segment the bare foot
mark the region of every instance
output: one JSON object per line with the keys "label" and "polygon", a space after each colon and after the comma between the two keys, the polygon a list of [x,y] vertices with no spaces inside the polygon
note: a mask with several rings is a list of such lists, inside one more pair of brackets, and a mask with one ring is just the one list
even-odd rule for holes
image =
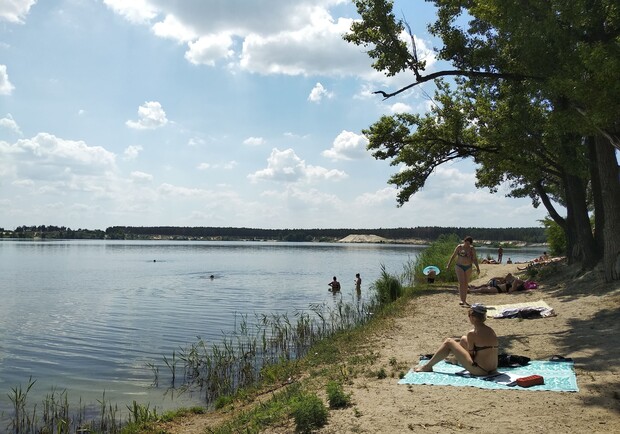
{"label": "bare foot", "polygon": [[433,372],[432,367],[430,367],[427,365],[420,365],[414,368],[415,373],[416,372]]}

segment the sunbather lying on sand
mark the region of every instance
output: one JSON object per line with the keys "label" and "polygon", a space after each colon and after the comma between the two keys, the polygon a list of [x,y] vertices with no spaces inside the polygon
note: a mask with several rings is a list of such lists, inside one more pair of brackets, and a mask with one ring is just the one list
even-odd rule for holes
{"label": "sunbather lying on sand", "polygon": [[529,283],[532,281],[519,279],[510,273],[504,278],[491,278],[488,283],[484,285],[474,286],[470,286],[469,291],[471,293],[485,293],[489,294],[504,293],[510,293],[518,291],[523,291],[527,289],[535,288],[537,284],[533,286]]}
{"label": "sunbather lying on sand", "polygon": [[418,365],[415,369],[416,372],[431,372],[434,365],[447,357],[451,354],[455,356],[459,364],[472,374],[480,376],[488,375],[496,372],[498,361],[498,339],[493,329],[485,324],[487,310],[485,306],[480,304],[473,304],[468,310],[468,317],[474,328],[470,331],[457,342],[455,339],[447,338],[441,345],[429,361],[424,365]]}
{"label": "sunbather lying on sand", "polygon": [[549,257],[544,255],[540,257],[530,261],[523,267],[517,267],[520,271],[526,270],[531,267],[543,266],[548,264],[560,262],[566,259],[566,257]]}

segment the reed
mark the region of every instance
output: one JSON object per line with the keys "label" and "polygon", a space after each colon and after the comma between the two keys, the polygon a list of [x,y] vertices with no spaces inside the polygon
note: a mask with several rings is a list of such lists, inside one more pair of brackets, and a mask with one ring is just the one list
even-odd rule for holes
{"label": "reed", "polygon": [[122,421],[117,406],[106,400],[104,393],[98,409],[89,409],[80,402],[75,413],[71,413],[68,396],[66,390],[60,392],[53,388],[43,399],[40,414],[35,403],[31,410],[27,410],[28,404],[27,400],[28,394],[37,381],[30,378],[24,389],[21,385],[12,388],[9,397],[13,405],[13,413],[4,432],[10,432],[16,434],[28,434],[51,433],[59,434],[82,433],[106,433],[115,434],[121,432],[121,427],[128,424],[131,420]]}
{"label": "reed", "polygon": [[[296,311],[292,316],[286,313],[256,314],[251,322],[247,315],[235,315],[233,332],[224,333],[218,343],[209,344],[200,338],[179,351],[178,362],[183,365],[182,371],[184,375],[179,390],[199,390],[209,405],[213,406],[218,398],[233,395],[240,389],[255,386],[259,384],[284,382],[288,380],[287,369],[270,369],[271,367],[299,359],[305,355],[310,347],[319,341],[340,332],[362,325],[369,320],[371,311],[379,309],[384,302],[379,294],[364,303],[355,298],[349,302],[339,301],[334,307],[323,304],[310,305],[308,311]],[[174,364],[164,356],[164,364],[168,367],[172,377],[171,384],[175,387]],[[156,368],[151,364],[151,371],[157,372]]]}

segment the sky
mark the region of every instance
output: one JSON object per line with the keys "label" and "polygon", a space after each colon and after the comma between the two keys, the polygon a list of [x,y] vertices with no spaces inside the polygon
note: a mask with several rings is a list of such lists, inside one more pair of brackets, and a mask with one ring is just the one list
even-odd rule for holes
{"label": "sky", "polygon": [[[373,69],[364,48],[346,43],[341,37],[359,17],[351,0],[0,0],[0,227],[10,230],[22,225],[52,225],[100,230],[112,226],[198,226],[284,229],[303,228],[385,228],[426,226],[461,227],[538,227],[547,211],[533,208],[529,199],[506,198],[507,187],[494,194],[475,187],[475,166],[470,160],[439,166],[424,187],[403,206],[397,207],[396,190],[387,180],[401,168],[373,159],[362,131],[383,116],[400,112],[425,113],[435,88],[431,82],[387,101],[372,92],[378,90],[393,91],[413,81],[410,73],[389,78]],[[422,0],[395,0],[394,12],[410,23],[420,55],[427,61],[427,73],[445,66],[435,60],[434,50],[441,43],[429,34],[426,26],[435,18],[433,6]]]}

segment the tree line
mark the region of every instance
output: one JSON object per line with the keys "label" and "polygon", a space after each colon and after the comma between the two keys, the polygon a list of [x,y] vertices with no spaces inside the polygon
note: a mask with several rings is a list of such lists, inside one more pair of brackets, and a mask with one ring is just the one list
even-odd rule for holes
{"label": "tree line", "polygon": [[3,231],[3,238],[79,239],[110,239],[123,240],[164,238],[175,239],[236,240],[267,240],[301,242],[336,241],[351,235],[376,235],[389,240],[407,240],[414,239],[432,242],[442,235],[455,234],[461,239],[468,235],[472,236],[475,240],[484,240],[498,243],[514,241],[532,244],[546,242],[545,229],[541,227],[507,228],[418,227],[412,228],[392,228],[358,229],[347,228],[333,229],[268,229],[237,227],[192,227],[158,226],[152,227],[118,226],[108,227],[105,231],[84,229],[73,230],[64,226],[40,225],[38,226],[19,226],[13,231]]}
{"label": "tree line", "polygon": [[[398,204],[402,205],[424,186],[427,179],[439,165],[467,158],[477,164],[476,185],[497,192],[500,185],[509,185],[509,197],[529,197],[534,207],[545,206],[550,220],[564,232],[569,263],[580,264],[584,271],[601,263],[607,281],[620,280],[620,180],[617,156],[620,149],[620,18],[617,0],[534,0],[528,1],[484,0],[427,0],[436,6],[436,18],[426,29],[443,43],[434,49],[438,60],[447,62],[448,68],[428,72],[425,58],[417,49],[415,36],[405,17],[396,19],[391,0],[354,0],[362,20],[354,21],[344,40],[366,48],[376,70],[390,76],[408,72],[412,78],[409,84],[390,91],[376,90],[385,99],[410,96],[414,87],[433,82],[437,88],[433,96],[428,96],[430,109],[423,114],[402,113],[383,117],[363,131],[369,141],[368,148],[376,159],[389,161],[400,169],[387,181],[398,188]],[[558,203],[567,211],[559,211]]]}

